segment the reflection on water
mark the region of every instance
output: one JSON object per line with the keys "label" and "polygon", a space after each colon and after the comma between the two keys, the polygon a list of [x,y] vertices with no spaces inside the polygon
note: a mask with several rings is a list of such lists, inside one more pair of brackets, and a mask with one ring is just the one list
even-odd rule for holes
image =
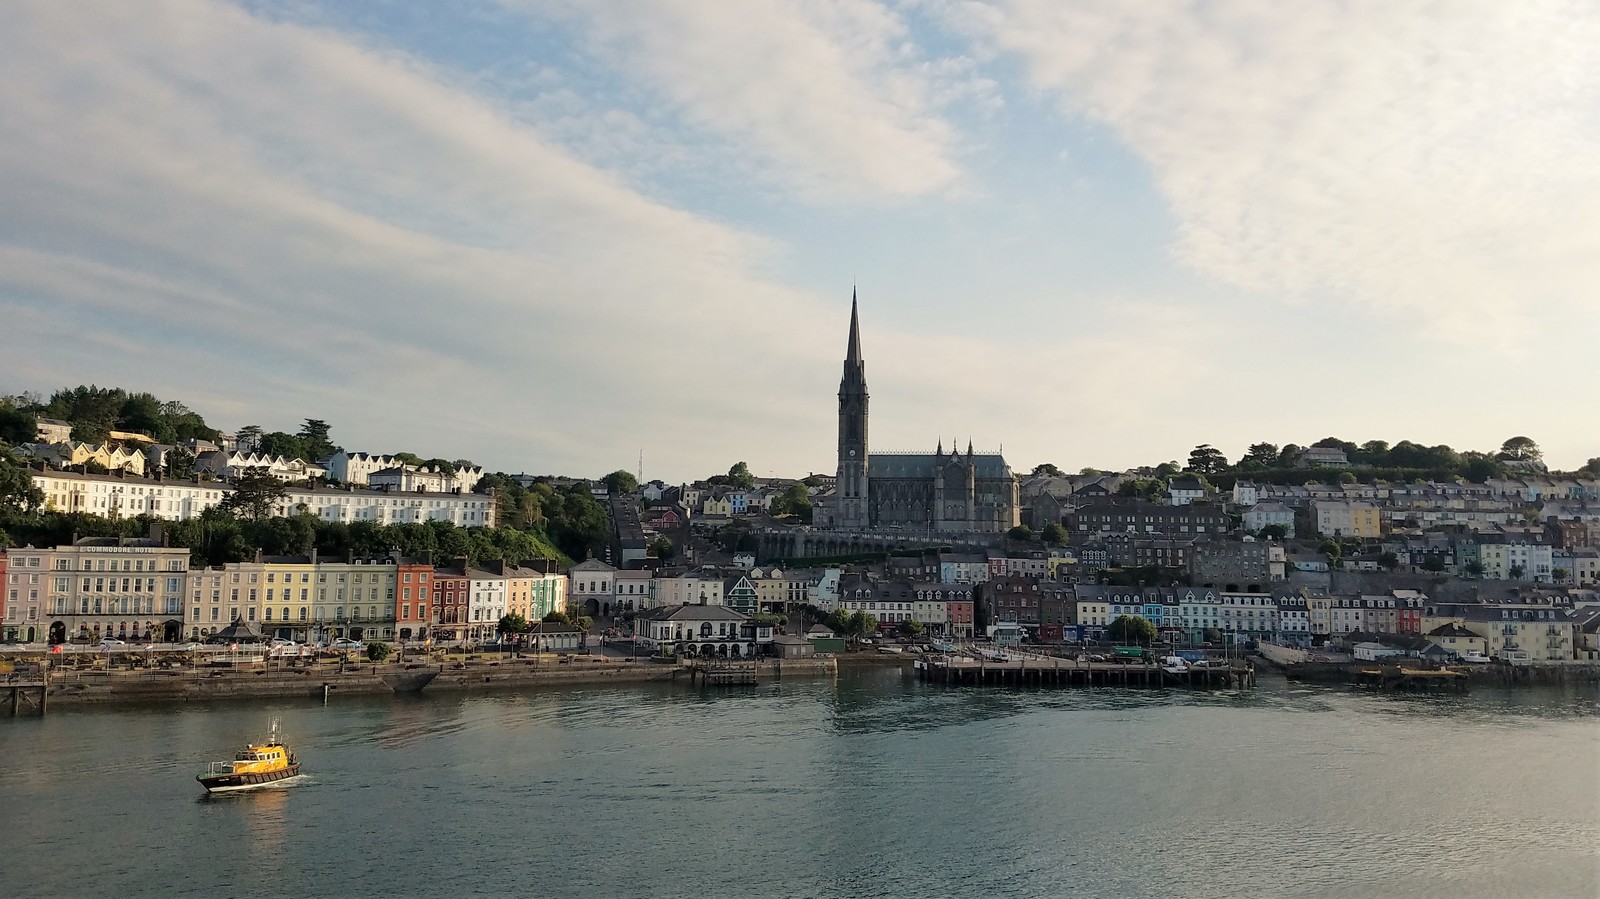
{"label": "reflection on water", "polygon": [[[1600,704],[1593,689],[1498,691],[1442,696],[1384,694],[1301,685],[1267,677],[1255,691],[995,690],[925,685],[894,670],[782,681],[747,690],[698,691],[675,685],[453,696],[351,697],[328,703],[257,703],[55,713],[43,720],[0,721],[0,795],[10,828],[0,828],[6,883],[28,885],[28,895],[82,895],[76,860],[88,851],[117,863],[95,873],[95,892],[110,895],[432,895],[454,893],[728,896],[982,895],[1521,896],[1597,894],[1600,800],[1569,762],[1600,757]],[[198,765],[256,735],[265,719],[277,716],[308,772],[291,785],[194,801]],[[170,875],[174,847],[181,847],[183,876]]]}

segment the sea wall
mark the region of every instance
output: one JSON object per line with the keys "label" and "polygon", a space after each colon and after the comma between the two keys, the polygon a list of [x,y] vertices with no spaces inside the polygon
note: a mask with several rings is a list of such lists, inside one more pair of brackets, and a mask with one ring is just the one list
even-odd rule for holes
{"label": "sea wall", "polygon": [[[342,695],[377,695],[411,692],[437,693],[635,683],[689,682],[686,664],[576,657],[569,664],[530,660],[474,661],[440,665],[399,664],[346,666],[324,665],[304,669],[272,670],[188,669],[162,670],[53,672],[49,679],[48,700],[50,707],[129,703],[207,701],[267,698],[330,698]],[[761,680],[835,675],[839,666],[834,658],[768,659],[757,662],[757,675]]]}

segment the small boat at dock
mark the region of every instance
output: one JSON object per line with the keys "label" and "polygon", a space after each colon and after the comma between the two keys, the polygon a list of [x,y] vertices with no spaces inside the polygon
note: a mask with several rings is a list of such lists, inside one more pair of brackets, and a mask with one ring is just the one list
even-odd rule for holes
{"label": "small boat at dock", "polygon": [[209,794],[246,790],[268,785],[300,775],[300,766],[296,754],[282,742],[277,723],[276,719],[271,723],[270,734],[264,742],[250,744],[230,761],[209,762],[206,771],[195,776]]}

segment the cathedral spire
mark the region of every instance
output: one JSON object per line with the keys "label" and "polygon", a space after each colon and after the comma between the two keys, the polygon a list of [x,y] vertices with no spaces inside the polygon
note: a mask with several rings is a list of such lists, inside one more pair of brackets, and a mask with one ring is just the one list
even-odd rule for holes
{"label": "cathedral spire", "polygon": [[942,458],[942,437],[940,437],[938,442],[938,446],[936,450],[936,455]]}
{"label": "cathedral spire", "polygon": [[967,447],[966,454],[969,459],[971,459],[973,455],[973,445],[971,440],[969,436],[969,441]]}
{"label": "cathedral spire", "polygon": [[852,292],[852,308],[850,328],[847,351],[847,356],[845,361],[847,366],[860,366],[863,362],[860,346],[859,328],[856,293],[854,286]]}

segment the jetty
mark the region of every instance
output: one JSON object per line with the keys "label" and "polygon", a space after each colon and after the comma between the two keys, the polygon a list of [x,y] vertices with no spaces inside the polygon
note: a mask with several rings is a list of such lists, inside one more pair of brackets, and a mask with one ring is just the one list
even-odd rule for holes
{"label": "jetty", "polygon": [[1193,665],[1180,669],[1142,662],[1096,662],[1030,654],[1006,653],[999,659],[956,654],[934,655],[916,660],[914,669],[919,679],[929,682],[956,685],[991,686],[1177,688],[1204,689],[1236,689],[1256,686],[1255,670],[1249,663],[1237,661],[1220,665]]}
{"label": "jetty", "polygon": [[4,678],[4,686],[9,694],[10,717],[17,717],[24,706],[42,717],[46,711],[50,684],[47,671],[40,666],[21,665],[5,673]]}
{"label": "jetty", "polygon": [[714,657],[708,657],[690,662],[688,668],[692,685],[725,687],[734,686],[756,686],[759,681],[757,663],[753,660],[748,661]]}

